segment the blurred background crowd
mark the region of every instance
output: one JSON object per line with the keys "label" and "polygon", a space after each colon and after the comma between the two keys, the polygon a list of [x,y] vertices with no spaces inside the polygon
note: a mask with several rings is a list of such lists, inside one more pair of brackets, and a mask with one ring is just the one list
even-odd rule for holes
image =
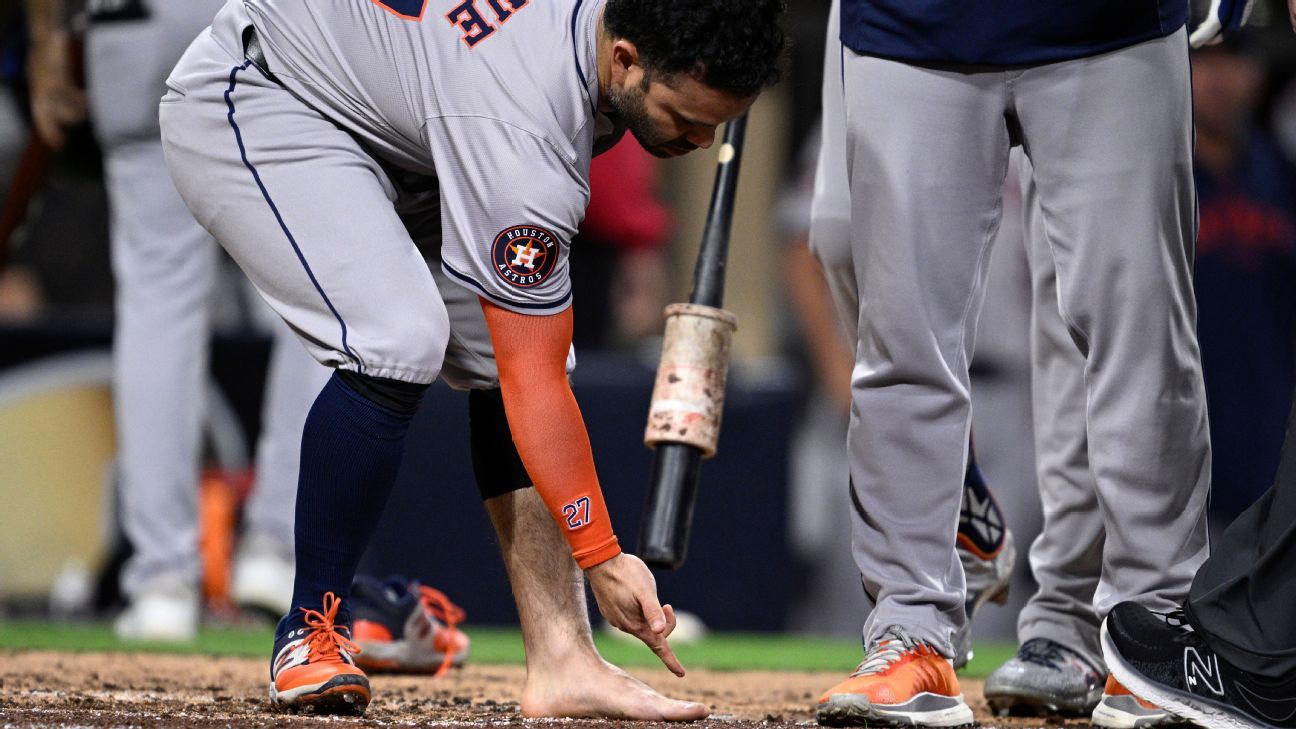
{"label": "blurred background crowd", "polygon": [[[806,247],[828,0],[793,0],[788,18],[794,42],[786,81],[762,97],[752,113],[732,241],[726,306],[740,318],[719,455],[706,465],[688,564],[661,579],[661,595],[716,628],[858,635],[863,601],[849,546],[844,448],[851,361],[819,270]],[[45,611],[68,617],[107,616],[122,606],[117,575],[133,547],[120,531],[111,381],[115,286],[109,251],[110,213],[94,115],[40,171],[37,192],[18,212],[21,222],[0,247],[0,504],[0,605],[12,615]],[[1282,3],[1260,1],[1245,33],[1192,54],[1200,228],[1197,244],[1196,289],[1213,447],[1212,528],[1220,528],[1265,490],[1276,467],[1296,365],[1296,51]],[[586,416],[612,514],[625,541],[632,545],[651,460],[641,441],[666,303],[686,299],[714,167],[714,153],[657,161],[628,139],[593,163],[591,208],[572,249],[578,365],[573,384]],[[471,477],[462,394],[438,385],[424,402],[395,495],[365,565],[370,572],[407,574],[445,589],[478,622],[512,623],[513,608]],[[242,525],[239,507],[257,486],[255,462],[274,319],[231,262],[221,261],[215,293],[199,501],[204,590],[210,613],[230,615],[230,562]],[[974,366],[974,417],[979,461],[1023,548],[1041,528],[1031,429],[1029,345],[1030,289],[1017,184],[1009,180]],[[32,169],[21,164],[30,140],[27,25],[21,0],[0,0],[0,194],[8,200]],[[1025,558],[1019,560],[1009,607],[978,615],[978,638],[1012,639],[1017,607],[1033,589]]]}

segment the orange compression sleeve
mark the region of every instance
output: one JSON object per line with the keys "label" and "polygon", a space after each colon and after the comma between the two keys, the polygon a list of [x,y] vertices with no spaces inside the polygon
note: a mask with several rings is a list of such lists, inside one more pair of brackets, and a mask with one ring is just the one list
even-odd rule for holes
{"label": "orange compression sleeve", "polygon": [[506,416],[520,457],[539,494],[572,549],[573,557],[584,570],[617,556],[620,551],[598,481],[587,431],[567,378],[566,361],[572,338],[573,316],[571,307],[558,314],[537,316],[514,313],[481,298],[482,305],[496,357]]}

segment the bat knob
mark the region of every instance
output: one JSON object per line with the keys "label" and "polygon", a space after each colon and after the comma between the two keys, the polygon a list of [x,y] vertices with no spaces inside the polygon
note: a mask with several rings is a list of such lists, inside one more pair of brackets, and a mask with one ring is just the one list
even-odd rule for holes
{"label": "bat knob", "polygon": [[677,443],[661,443],[657,448],[650,486],[640,526],[638,556],[651,566],[673,570],[682,565],[685,559],[698,487],[702,452],[695,447]]}

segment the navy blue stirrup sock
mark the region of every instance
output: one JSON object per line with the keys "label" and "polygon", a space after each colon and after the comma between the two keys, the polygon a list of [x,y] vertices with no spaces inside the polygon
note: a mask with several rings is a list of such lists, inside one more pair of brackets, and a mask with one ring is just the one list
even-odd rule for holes
{"label": "navy blue stirrup sock", "polygon": [[399,413],[362,396],[336,372],[325,386],[308,414],[303,434],[300,472],[295,514],[296,569],[291,610],[280,630],[303,625],[304,617],[301,608],[321,611],[324,593],[332,592],[343,600],[337,624],[349,622],[347,599],[359,560],[368,545],[396,480],[413,411]]}

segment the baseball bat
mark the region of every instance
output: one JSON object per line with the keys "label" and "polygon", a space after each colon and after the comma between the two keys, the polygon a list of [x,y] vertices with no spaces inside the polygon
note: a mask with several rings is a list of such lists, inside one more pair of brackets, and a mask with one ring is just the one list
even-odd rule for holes
{"label": "baseball bat", "polygon": [[[650,444],[657,443],[654,463],[640,527],[639,556],[649,565],[670,569],[677,569],[685,561],[698,489],[702,458],[714,453],[714,439],[718,437],[719,413],[723,404],[723,388],[728,355],[728,337],[735,325],[732,315],[720,310],[723,300],[728,249],[747,114],[745,113],[726,125],[701,245],[694,273],[694,286],[689,300],[691,312],[711,319],[729,317],[719,327],[726,330],[722,337],[713,330],[702,334],[702,357],[719,368],[718,385],[713,381],[707,393],[712,399],[715,421],[709,447],[683,442],[672,442],[671,437],[646,438]],[[667,336],[664,342],[663,361],[658,373],[659,386],[654,392],[654,407],[662,397],[661,385],[675,331],[668,320]],[[667,310],[669,318],[673,309],[683,310],[690,308],[674,305]],[[649,432],[653,429],[653,414],[650,410]]]}

